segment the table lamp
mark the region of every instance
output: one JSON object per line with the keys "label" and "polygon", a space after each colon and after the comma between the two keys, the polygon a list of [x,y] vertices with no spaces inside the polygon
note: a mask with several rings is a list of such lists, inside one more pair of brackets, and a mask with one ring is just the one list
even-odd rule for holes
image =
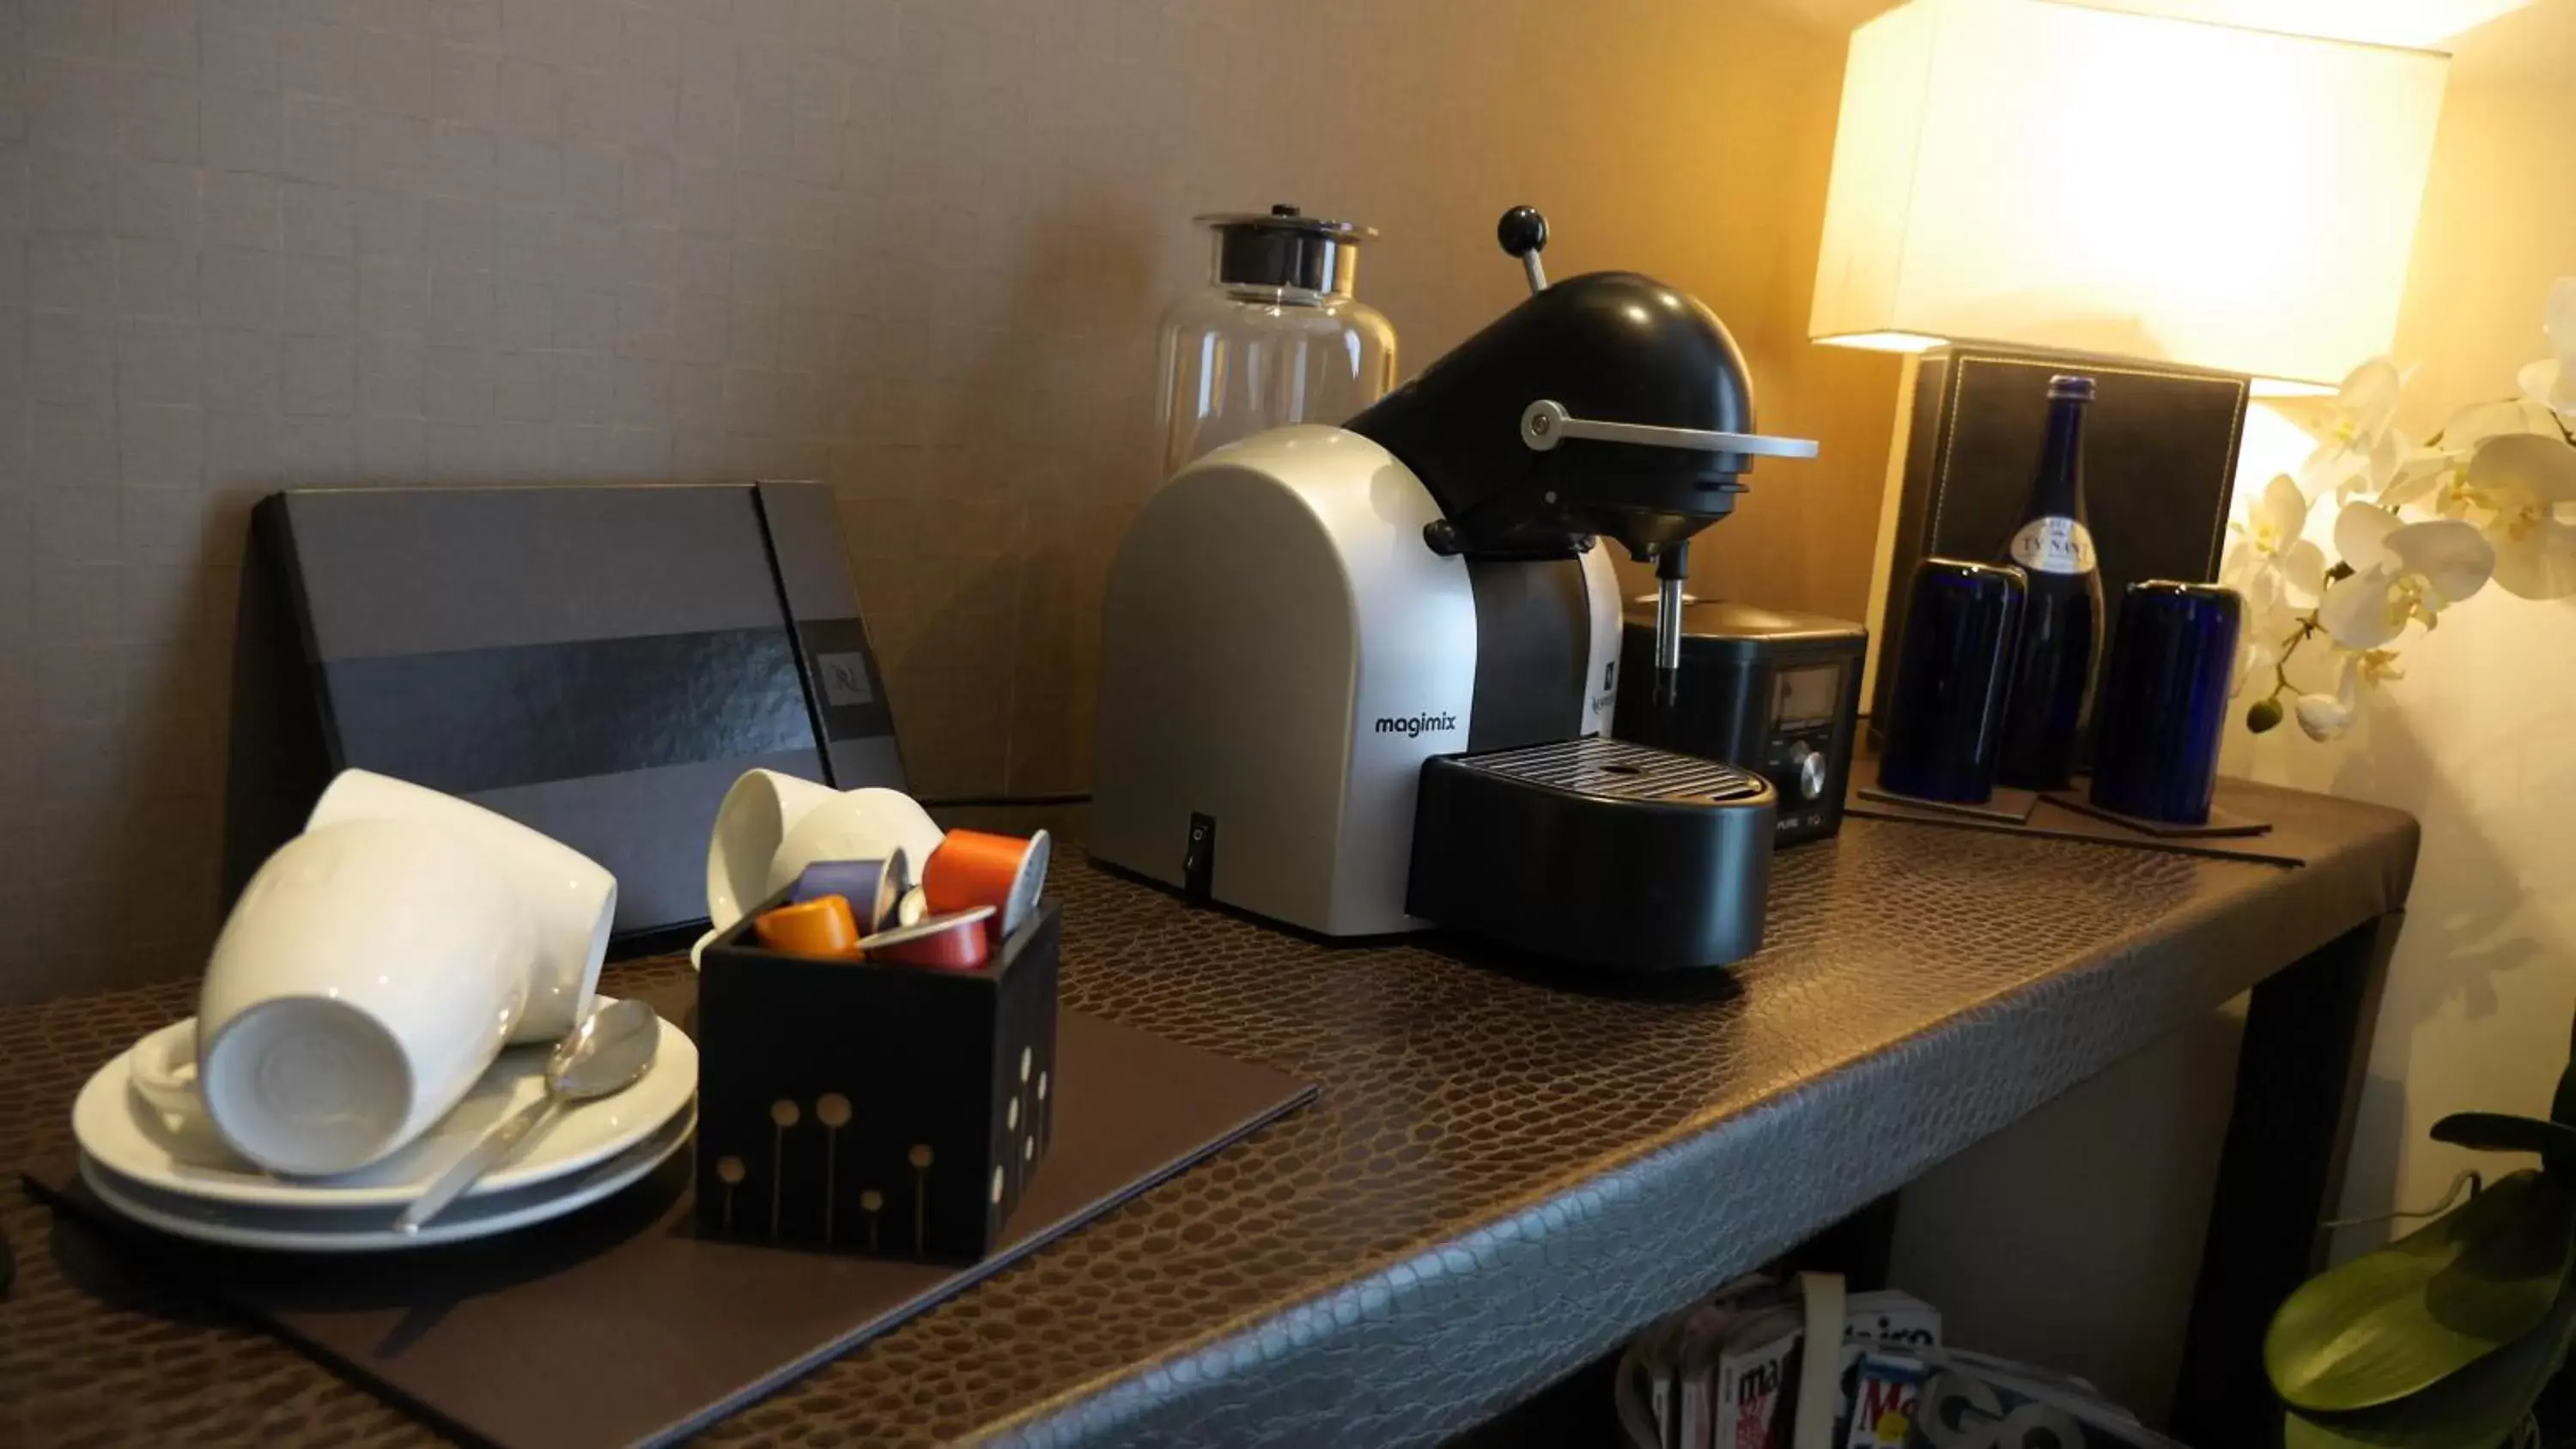
{"label": "table lamp", "polygon": [[[2449,60],[2434,52],[2047,0],[1914,0],[1863,25],[1851,37],[1810,325],[1815,341],[1909,353],[1869,609],[1880,639],[1902,625],[1900,580],[1927,553],[1989,559],[2009,532],[2036,455],[2050,373],[2079,371],[2097,379],[2088,450],[2089,499],[2107,599],[2138,578],[2214,579],[2247,401],[2268,392],[2328,392],[2355,365],[2391,346]],[[2201,10],[2240,16],[2265,0],[2202,0]]]}

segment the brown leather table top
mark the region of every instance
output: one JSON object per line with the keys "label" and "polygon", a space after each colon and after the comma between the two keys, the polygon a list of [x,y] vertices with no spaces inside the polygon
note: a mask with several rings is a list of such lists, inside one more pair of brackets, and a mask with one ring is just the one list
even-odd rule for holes
{"label": "brown leather table top", "polygon": [[[2299,869],[1866,819],[1776,862],[1766,950],[1726,976],[1666,987],[1586,987],[1445,939],[1330,945],[1279,932],[1066,862],[1066,1004],[1321,1082],[1318,1103],[717,1427],[708,1442],[880,1446],[990,1437],[1041,1443],[1416,1442],[1468,1423],[1607,1348],[1629,1328],[1865,1203],[2353,926],[2402,904],[2415,857],[2415,824],[2399,812],[2230,783],[2221,800],[2273,822],[2311,863]],[[15,1248],[19,1282],[0,1308],[0,1444],[394,1444],[430,1439],[424,1426],[189,1293],[139,1279],[25,1197],[15,1165],[67,1142],[69,1102],[89,1072],[145,1031],[191,1010],[192,986],[175,984],[0,1010],[0,1218]],[[630,991],[683,969],[667,962],[612,969],[609,988]]]}

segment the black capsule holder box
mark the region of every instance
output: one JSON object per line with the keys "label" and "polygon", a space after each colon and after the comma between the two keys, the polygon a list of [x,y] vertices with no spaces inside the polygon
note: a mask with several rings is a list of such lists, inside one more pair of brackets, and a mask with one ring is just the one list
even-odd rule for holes
{"label": "black capsule holder box", "polygon": [[1059,904],[1047,899],[983,968],[971,971],[792,954],[761,947],[749,923],[757,910],[709,943],[702,956],[697,1037],[701,1067],[696,1155],[696,1206],[700,1229],[714,1236],[907,1260],[966,1263],[988,1255],[1045,1157],[1052,1133],[1061,918]]}

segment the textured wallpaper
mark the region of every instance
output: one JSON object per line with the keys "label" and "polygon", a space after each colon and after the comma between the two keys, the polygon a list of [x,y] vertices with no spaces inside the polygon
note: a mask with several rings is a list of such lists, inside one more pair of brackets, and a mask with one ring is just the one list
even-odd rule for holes
{"label": "textured wallpaper", "polygon": [[1539,203],[1554,220],[1553,270],[1636,267],[1700,292],[1754,354],[1766,425],[1828,438],[1828,462],[1762,484],[1703,558],[1771,603],[1859,611],[1886,440],[1892,369],[1815,354],[1802,339],[1842,44],[1753,3],[1068,3],[1064,0],[0,0],[0,917],[0,998],[195,972],[212,929],[231,630],[247,508],[291,485],[815,477],[832,483],[918,785],[928,792],[1076,789],[1085,782],[1098,591],[1112,545],[1151,477],[1155,317],[1206,265],[1191,213],[1289,202],[1380,226],[1360,290],[1395,320],[1408,372],[1515,300],[1520,272],[1493,249],[1491,221],[1509,203]]}

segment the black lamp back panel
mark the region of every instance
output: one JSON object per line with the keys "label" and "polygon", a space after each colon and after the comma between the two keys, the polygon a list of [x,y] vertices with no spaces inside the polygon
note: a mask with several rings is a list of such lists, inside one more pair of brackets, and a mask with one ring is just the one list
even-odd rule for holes
{"label": "black lamp back panel", "polygon": [[[2098,391],[2086,422],[2086,497],[2106,602],[2106,650],[2122,592],[2129,583],[2156,578],[2207,582],[2218,574],[2249,383],[2243,376],[2072,354],[1961,345],[1928,352],[1920,362],[1883,638],[1891,649],[1902,639],[1907,586],[1917,561],[1932,554],[1992,562],[2017,523],[2038,457],[2047,413],[2046,382],[2056,372],[2094,377]],[[1871,707],[1873,719],[1883,718],[1894,671],[1882,663]]]}
{"label": "black lamp back panel", "polygon": [[227,844],[227,883],[237,888],[264,854],[297,827],[323,782],[340,767],[363,767],[467,798],[575,846],[619,878],[616,932],[628,944],[702,920],[705,836],[725,789],[755,766],[846,787],[904,782],[879,675],[861,621],[828,488],[767,483],[676,487],[303,490],[271,496],[258,510],[253,591],[269,595],[270,608],[245,607],[246,644],[286,656],[236,681],[236,710],[262,727],[235,730],[235,827]]}

